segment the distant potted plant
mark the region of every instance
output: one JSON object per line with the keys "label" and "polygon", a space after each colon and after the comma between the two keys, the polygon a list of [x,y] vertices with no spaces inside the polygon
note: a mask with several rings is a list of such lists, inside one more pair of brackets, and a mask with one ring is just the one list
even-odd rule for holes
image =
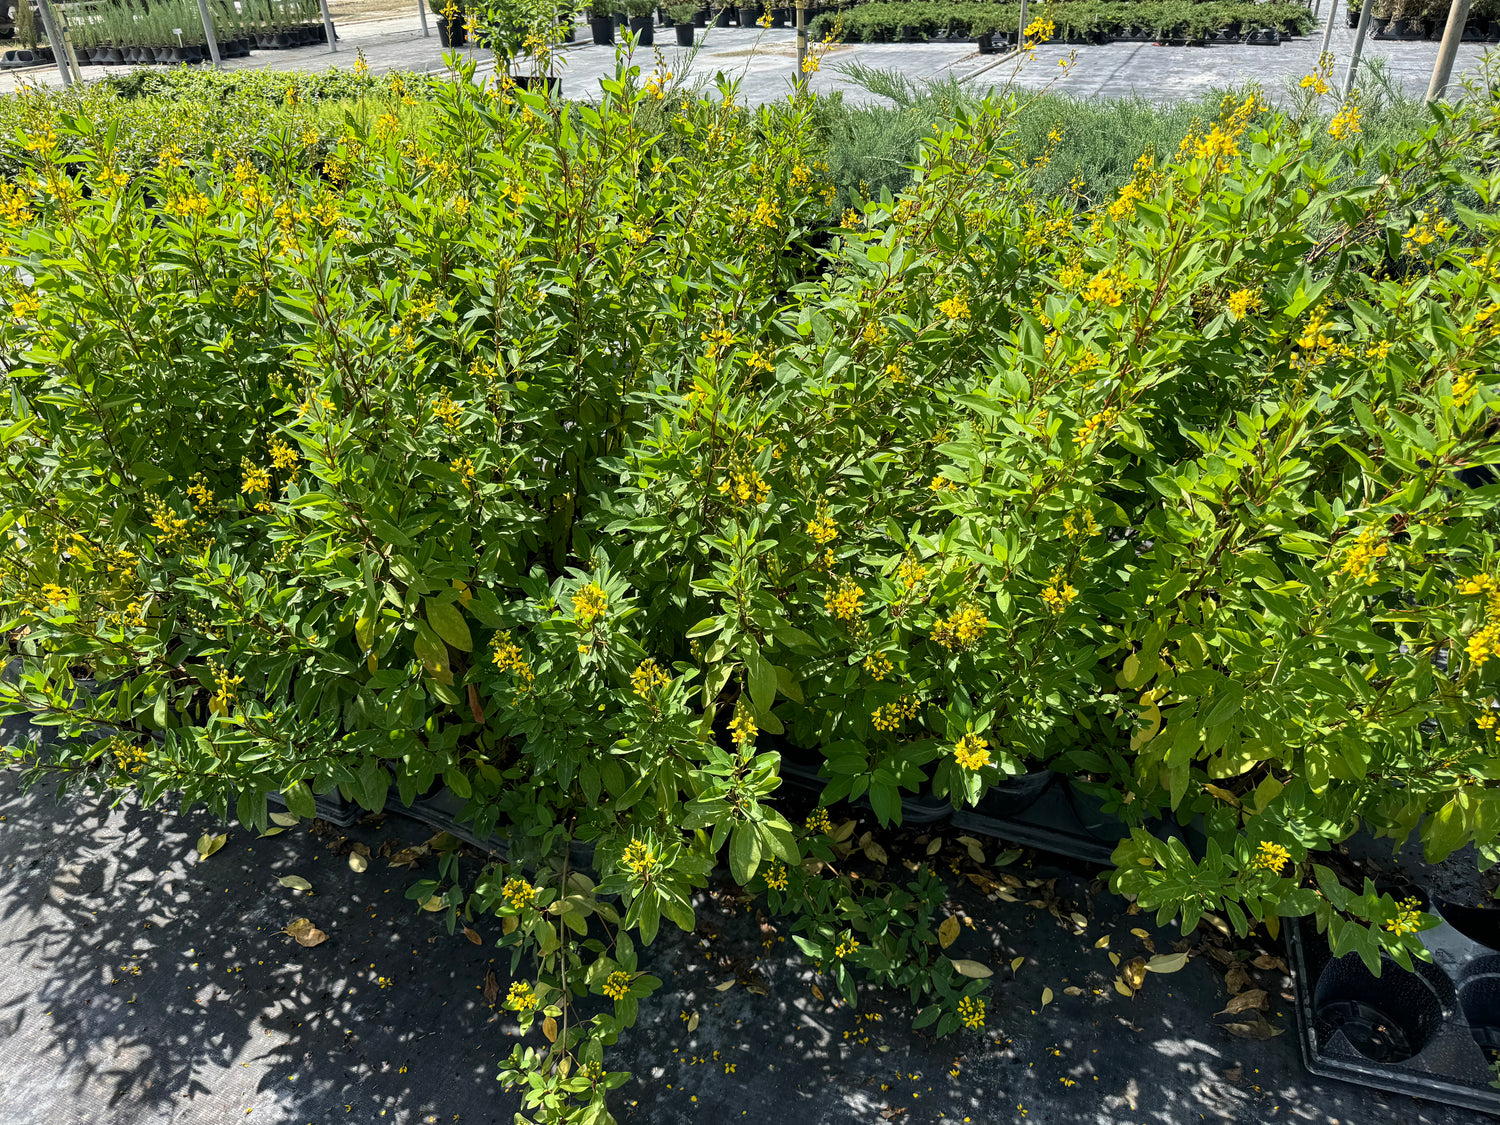
{"label": "distant potted plant", "polygon": [[737,9],[738,21],[740,26],[744,28],[753,28],[757,25],[761,16],[761,7],[757,4],[738,4]]}
{"label": "distant potted plant", "polygon": [[734,11],[733,0],[717,0],[714,6],[714,13],[713,26],[717,28],[725,28],[730,26]]}
{"label": "distant potted plant", "polygon": [[654,46],[654,28],[653,13],[655,5],[653,0],[624,0],[624,8],[630,30],[639,46]]}
{"label": "distant potted plant", "polygon": [[[444,48],[457,48],[467,44],[466,15],[464,0],[428,0],[430,11],[437,16],[440,45]],[[288,40],[286,45],[290,45],[290,38],[283,33],[280,37]]]}
{"label": "distant potted plant", "polygon": [[590,10],[590,27],[594,45],[611,46],[614,42],[613,30],[614,26],[613,12],[607,0],[596,0]]}
{"label": "distant potted plant", "polygon": [[679,2],[668,7],[667,14],[672,20],[676,35],[677,45],[685,47],[693,46],[695,30],[694,18],[699,12],[698,4],[691,2]]}

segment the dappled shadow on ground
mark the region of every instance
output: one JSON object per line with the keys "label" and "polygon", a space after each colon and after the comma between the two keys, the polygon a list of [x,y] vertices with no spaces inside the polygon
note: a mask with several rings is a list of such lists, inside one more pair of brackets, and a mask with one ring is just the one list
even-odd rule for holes
{"label": "dappled shadow on ground", "polygon": [[[15,772],[0,772],[0,950],[0,1099],[8,1125],[174,1121],[450,1121],[509,1109],[495,1080],[497,1059],[511,1050],[510,1028],[487,1007],[480,989],[493,951],[450,936],[430,915],[415,915],[402,894],[415,875],[378,860],[362,875],[304,827],[261,841],[235,827],[222,851],[199,863],[192,848],[201,831],[225,831],[202,814],[179,815],[72,794],[62,805],[43,792],[21,793]],[[295,917],[310,917],[330,938],[315,948],[303,948],[279,931]],[[349,829],[375,844],[393,829],[416,842],[428,834],[421,826],[394,818],[386,826]],[[277,881],[284,874],[300,874],[314,886],[310,894],[287,889]]]}
{"label": "dappled shadow on ground", "polygon": [[[423,873],[373,859],[366,873],[351,871],[337,832],[316,836],[302,826],[265,840],[231,828],[227,846],[202,863],[192,851],[200,832],[226,830],[200,813],[182,815],[78,795],[22,794],[16,773],[0,771],[0,1117],[9,1125],[355,1121],[377,1123],[508,1122],[518,1106],[494,1079],[517,1029],[486,1003],[482,985],[492,967],[503,995],[510,961],[491,948],[499,929],[480,919],[481,946],[448,934],[434,916],[416,912],[403,893]],[[1182,972],[1151,976],[1132,999],[1115,992],[1111,951],[1126,959],[1179,940],[1102,889],[1089,872],[1020,864],[998,871],[1020,880],[1005,902],[956,874],[954,907],[971,919],[952,951],[996,968],[986,1030],[938,1040],[911,1031],[907,996],[862,993],[859,1011],[843,1006],[794,951],[791,925],[725,886],[700,901],[695,934],[665,929],[641,963],[666,982],[607,1060],[637,1075],[611,1102],[621,1123],[728,1122],[1043,1122],[1061,1125],[1193,1125],[1205,1121],[1322,1125],[1469,1125],[1472,1115],[1309,1077],[1298,1061],[1288,982],[1274,969],[1256,977],[1270,998],[1269,1024],[1284,1033],[1263,1042],[1232,1037],[1213,1016],[1227,1001],[1222,968],[1198,950]],[[395,816],[346,831],[373,848],[394,836],[416,844],[430,830]],[[329,933],[325,944],[305,949],[278,931],[303,916]],[[311,893],[282,887],[281,875],[305,877]]]}

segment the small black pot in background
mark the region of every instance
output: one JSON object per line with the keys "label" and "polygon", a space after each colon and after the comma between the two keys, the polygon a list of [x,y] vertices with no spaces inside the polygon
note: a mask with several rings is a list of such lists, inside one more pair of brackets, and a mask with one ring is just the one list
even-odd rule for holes
{"label": "small black pot in background", "polygon": [[717,28],[728,28],[731,24],[731,10],[727,7],[718,9],[712,25]]}
{"label": "small black pot in background", "polygon": [[751,28],[757,26],[762,10],[757,6],[739,6],[738,11],[738,18],[741,28]]}
{"label": "small black pot in background", "polygon": [[689,47],[693,45],[695,28],[692,22],[674,24],[677,45],[683,47]]}
{"label": "small black pot in background", "polygon": [[590,23],[592,37],[594,45],[612,46],[614,42],[614,36],[613,32],[614,24],[613,16],[591,16]]}
{"label": "small black pot in background", "polygon": [[651,15],[645,16],[633,16],[629,18],[629,29],[636,37],[637,46],[654,46],[654,22]]}

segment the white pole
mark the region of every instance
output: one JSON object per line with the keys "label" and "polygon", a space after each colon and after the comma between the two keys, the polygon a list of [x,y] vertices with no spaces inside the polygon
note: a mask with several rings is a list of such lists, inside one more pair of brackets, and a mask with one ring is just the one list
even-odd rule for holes
{"label": "white pole", "polygon": [[1354,46],[1343,88],[1343,96],[1346,100],[1353,90],[1359,62],[1370,22],[1373,0],[1363,0]]}
{"label": "white pole", "polygon": [[1452,0],[1447,22],[1425,101],[1430,103],[1442,98],[1449,83],[1458,48],[1468,16],[1471,0]]}
{"label": "white pole", "polygon": [[328,0],[319,0],[327,40],[331,53],[337,53],[336,34],[328,4]]}
{"label": "white pole", "polygon": [[1028,5],[1027,0],[1020,0],[1018,33],[1016,42],[1018,48],[1024,47],[1026,26],[1028,26],[1027,16],[1028,12]]}
{"label": "white pole", "polygon": [[197,4],[210,55],[213,69],[222,69],[222,63],[217,41],[213,19],[205,0],[197,0]]}
{"label": "white pole", "polygon": [[1331,5],[1325,24],[1319,55],[1319,62],[1329,52],[1331,36],[1340,5],[1338,0],[1331,0]]}
{"label": "white pole", "polygon": [[[38,0],[38,7],[43,23],[44,30],[62,78],[64,87],[70,87],[75,80],[81,83],[82,77],[68,50],[67,45],[61,34],[58,20],[49,0]],[[29,3],[31,0],[17,0],[21,3]]]}
{"label": "white pole", "polygon": [[426,4],[426,0],[418,0],[419,15],[422,29],[423,37],[430,37],[431,33],[428,23]]}

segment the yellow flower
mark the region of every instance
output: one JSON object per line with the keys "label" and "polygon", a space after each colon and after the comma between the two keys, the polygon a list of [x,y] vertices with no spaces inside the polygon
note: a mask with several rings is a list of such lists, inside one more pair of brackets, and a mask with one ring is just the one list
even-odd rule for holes
{"label": "yellow flower", "polygon": [[1064,530],[1069,539],[1091,537],[1100,533],[1100,528],[1092,512],[1085,509],[1077,520],[1071,513],[1064,517]]}
{"label": "yellow flower", "polygon": [[954,748],[954,759],[964,770],[977,771],[989,764],[991,760],[987,749],[988,743],[984,738],[972,733],[967,733],[959,739]]}
{"label": "yellow flower", "polygon": [[742,747],[754,740],[759,730],[743,699],[737,701],[734,715],[730,723],[730,730],[732,739],[736,745]]}
{"label": "yellow flower", "polygon": [[911,590],[926,577],[928,572],[927,567],[922,564],[909,552],[898,567],[897,574],[906,589]]}
{"label": "yellow flower", "polygon": [[1072,438],[1074,445],[1081,447],[1098,437],[1103,433],[1107,433],[1118,415],[1118,411],[1114,408],[1107,408],[1084,421]]}
{"label": "yellow flower", "polygon": [[1381,530],[1374,527],[1367,527],[1357,535],[1354,543],[1345,554],[1340,571],[1356,578],[1366,578],[1368,585],[1377,582],[1377,576],[1374,568],[1378,560],[1388,555],[1388,545],[1381,540]]}
{"label": "yellow flower", "polygon": [[1248,313],[1259,310],[1261,306],[1261,299],[1257,292],[1247,289],[1240,289],[1230,295],[1227,301],[1227,306],[1231,314],[1237,319],[1243,319]]}
{"label": "yellow flower", "polygon": [[835,949],[835,958],[843,959],[853,954],[860,946],[859,942],[851,937],[840,941]]}
{"label": "yellow flower", "polygon": [[877,707],[872,713],[872,721],[877,730],[891,732],[897,730],[906,721],[915,717],[920,708],[920,703],[914,696],[902,695],[897,701]]}
{"label": "yellow flower", "polygon": [[866,657],[863,662],[863,667],[875,680],[880,681],[884,679],[886,675],[890,673],[893,667],[892,663],[886,655],[881,653],[877,653]]}
{"label": "yellow flower", "polygon": [[525,880],[521,878],[510,878],[502,888],[502,895],[515,909],[521,909],[531,904],[535,894],[535,888]]}
{"label": "yellow flower", "polygon": [[1258,846],[1253,862],[1254,867],[1275,873],[1279,873],[1290,860],[1290,853],[1284,846],[1272,842],[1262,841]]}
{"label": "yellow flower", "polygon": [[788,884],[787,870],[784,864],[776,862],[765,872],[765,880],[769,888],[781,891],[786,891]]}
{"label": "yellow flower", "polygon": [[653,659],[648,658],[639,664],[632,674],[632,688],[635,694],[642,698],[649,698],[654,691],[670,686],[672,679]]}
{"label": "yellow flower", "polygon": [[516,675],[523,691],[529,690],[534,682],[535,676],[520,647],[514,644],[508,631],[502,631],[496,635],[493,642],[492,661],[502,672],[510,672]]}
{"label": "yellow flower", "polygon": [[241,492],[247,494],[258,494],[268,492],[270,487],[270,475],[266,469],[256,466],[247,459],[242,459],[242,475]]}
{"label": "yellow flower", "polygon": [[739,505],[762,504],[769,498],[770,489],[756,468],[741,465],[731,469],[725,479],[719,483],[718,490],[720,494],[727,497]]}
{"label": "yellow flower", "polygon": [[616,970],[609,975],[602,987],[602,991],[607,997],[617,1000],[623,999],[628,994],[631,982],[631,974],[622,970]]}
{"label": "yellow flower", "polygon": [[1355,101],[1351,98],[1344,105],[1330,123],[1328,131],[1334,138],[1341,141],[1361,133],[1359,110]]}
{"label": "yellow flower", "polygon": [[1112,267],[1100,271],[1091,278],[1084,292],[1084,299],[1093,302],[1100,302],[1110,307],[1119,307],[1129,287],[1128,282],[1121,278]]}
{"label": "yellow flower", "polygon": [[604,615],[608,607],[608,600],[602,588],[596,582],[589,582],[578,589],[572,597],[574,616],[582,632],[592,628],[596,621]]}
{"label": "yellow flower", "polygon": [[825,606],[828,613],[840,620],[847,621],[855,620],[861,614],[863,589],[857,585],[847,576],[840,580],[837,590],[831,589],[825,592]]}
{"label": "yellow flower", "polygon": [[1423,917],[1419,900],[1411,897],[1398,904],[1397,916],[1383,924],[1385,929],[1396,936],[1417,932],[1420,928]]}
{"label": "yellow flower", "polygon": [[967,320],[970,312],[968,302],[962,296],[954,296],[938,304],[938,308],[949,320]]}
{"label": "yellow flower", "polygon": [[622,863],[634,876],[641,877],[650,873],[657,863],[658,859],[648,846],[637,840],[632,840],[627,846],[622,857]]}
{"label": "yellow flower", "polygon": [[982,640],[989,625],[987,614],[977,603],[968,603],[944,620],[940,620],[933,628],[932,639],[941,646],[950,650],[966,651],[973,648]]}
{"label": "yellow flower", "polygon": [[1054,614],[1061,614],[1077,596],[1078,592],[1063,576],[1062,568],[1060,566],[1051,576],[1048,583],[1042,590],[1040,595],[1048,610]]}
{"label": "yellow flower", "polygon": [[821,505],[818,514],[806,524],[806,531],[818,545],[822,546],[836,538],[838,533],[836,524],[828,513],[826,503]]}
{"label": "yellow flower", "polygon": [[985,1025],[985,1002],[981,999],[964,996],[960,999],[957,1010],[961,1021],[966,1028],[978,1030]]}
{"label": "yellow flower", "polygon": [[806,826],[809,831],[826,834],[832,831],[832,825],[825,808],[819,807],[814,809],[806,821]]}
{"label": "yellow flower", "polygon": [[462,414],[462,406],[453,402],[445,390],[432,404],[433,415],[445,428],[451,431],[457,431]]}
{"label": "yellow flower", "polygon": [[530,984],[525,982],[516,982],[511,985],[504,1005],[513,1010],[524,1012],[533,1011],[538,1005],[539,1001]]}

